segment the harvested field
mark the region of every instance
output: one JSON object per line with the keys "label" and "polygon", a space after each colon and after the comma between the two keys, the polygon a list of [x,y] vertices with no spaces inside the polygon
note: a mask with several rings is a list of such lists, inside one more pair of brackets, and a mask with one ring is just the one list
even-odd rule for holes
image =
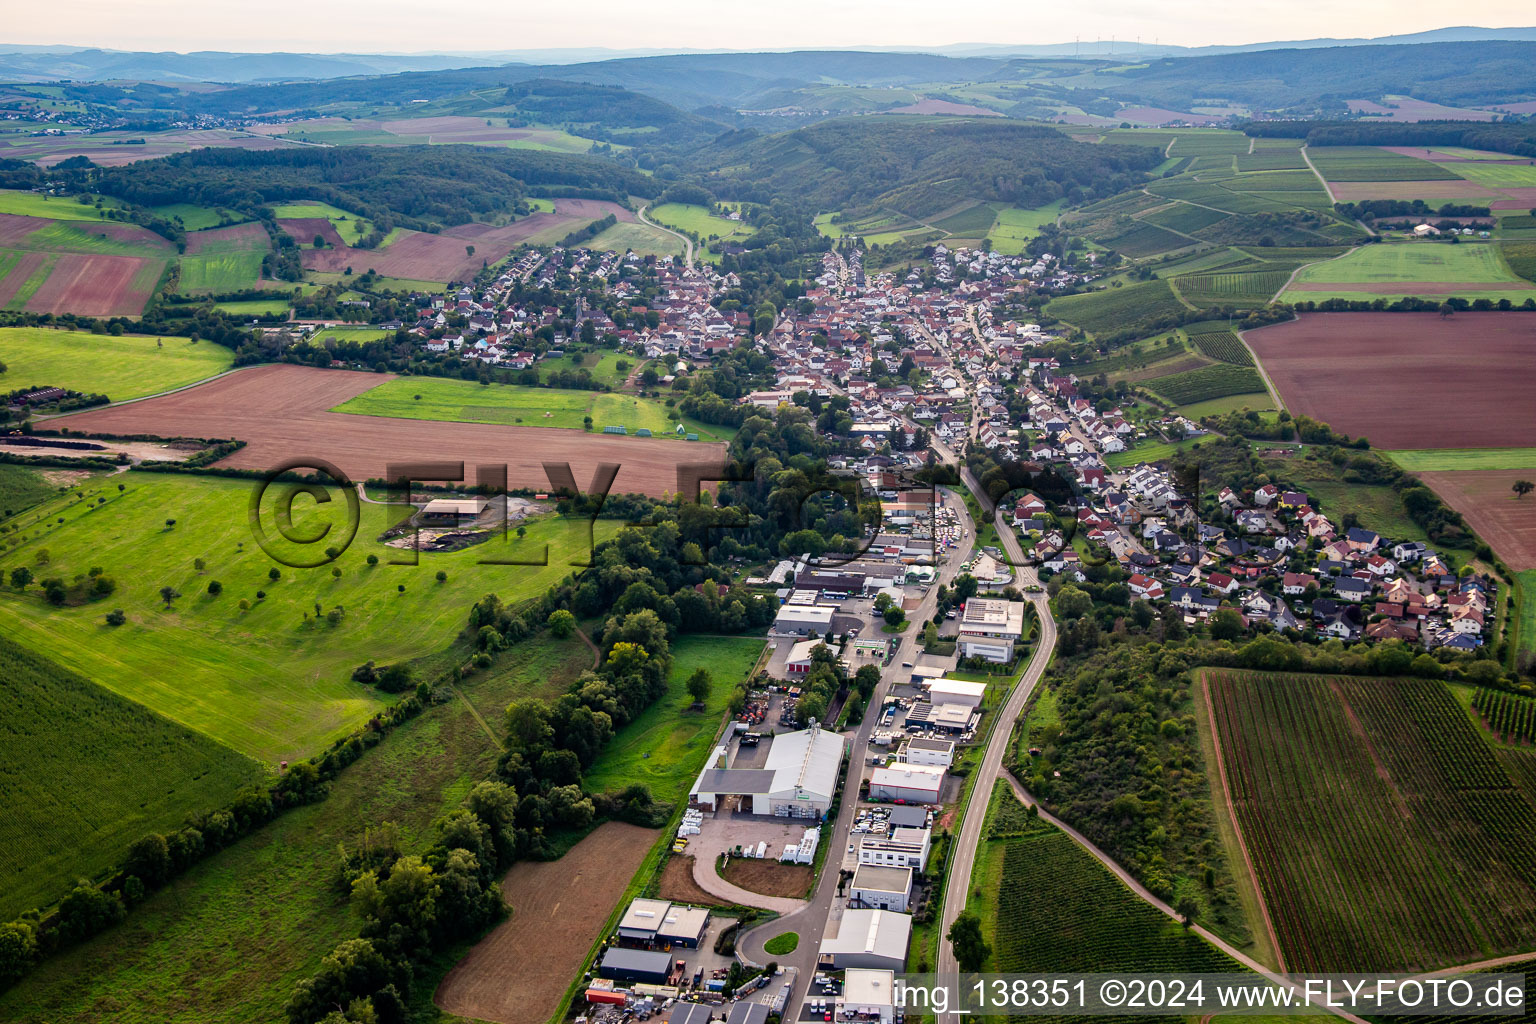
{"label": "harvested field", "polygon": [[341,249],[349,249],[329,219],[322,217],[318,218],[296,218],[279,220],[279,226],[288,234],[302,245],[311,245],[317,236],[323,238],[329,246]]}
{"label": "harvested field", "polygon": [[732,858],[720,875],[729,882],[746,890],[763,895],[796,899],[805,898],[813,880],[813,870],[811,865],[797,864],[786,864],[773,860],[760,859]]}
{"label": "harvested field", "polygon": [[[1247,332],[1245,338],[1291,413],[1317,418],[1350,435],[1368,437],[1375,446],[1391,449],[1505,447],[1529,443],[1536,434],[1536,407],[1528,399],[1536,385],[1536,318],[1518,313],[1466,312],[1442,319],[1438,314],[1344,313],[1302,314],[1297,320]],[[1453,410],[1501,410],[1498,416],[1454,414]]]}
{"label": "harvested field", "polygon": [[1536,499],[1516,497],[1511,489],[1516,480],[1533,478],[1533,472],[1528,469],[1424,472],[1419,474],[1420,479],[1463,516],[1483,540],[1515,571],[1536,569]]}
{"label": "harvested field", "polygon": [[1115,119],[1138,125],[1160,126],[1176,121],[1197,125],[1217,123],[1223,119],[1217,117],[1154,107],[1127,107],[1116,112]]}
{"label": "harvested field", "polygon": [[205,253],[249,249],[265,249],[269,244],[266,232],[258,223],[247,223],[227,227],[188,232],[186,236],[186,255],[197,255]]}
{"label": "harvested field", "polygon": [[560,198],[554,200],[555,212],[564,216],[596,219],[612,214],[621,222],[635,222],[636,218],[635,213],[614,202],[599,200],[576,198]]}
{"label": "harvested field", "polygon": [[1369,199],[1399,199],[1450,200],[1484,198],[1498,194],[1498,190],[1465,180],[1434,180],[1430,181],[1372,181],[1330,182],[1330,188],[1337,202],[1356,202]]}
{"label": "harvested field", "polygon": [[942,99],[924,98],[917,102],[885,111],[890,114],[945,115],[998,117],[1005,116],[998,111]]}
{"label": "harvested field", "polygon": [[435,1005],[452,1014],[505,1024],[543,1024],[553,1015],[570,982],[580,974],[587,953],[658,833],[632,825],[610,822],[599,827],[557,861],[541,863],[526,862],[515,865],[502,882],[502,894],[512,908],[512,917],[487,936],[445,977],[433,997]]}
{"label": "harvested field", "polygon": [[0,246],[16,245],[37,230],[47,227],[52,222],[47,219],[21,215],[0,213]]}
{"label": "harvested field", "polygon": [[136,316],[141,314],[164,268],[164,261],[136,257],[63,253],[57,257],[50,273],[25,304],[25,311],[39,313],[71,313],[93,316]]}
{"label": "harvested field", "polygon": [[124,406],[86,411],[60,420],[75,431],[172,436],[241,438],[249,443],[219,464],[262,471],[294,457],[319,457],[333,463],[354,480],[385,477],[389,463],[465,461],[469,475],[477,464],[507,465],[510,487],[548,487],[543,464],[569,462],[579,486],[586,488],[600,462],[619,463],[614,492],[641,492],[656,496],[677,490],[678,466],[724,461],[724,444],[596,435],[564,429],[427,421],[330,413],[326,411],[391,378],[387,375],[283,365],[253,367],[180,392]]}
{"label": "harvested field", "polygon": [[700,906],[727,906],[725,902],[704,890],[693,878],[694,860],[692,856],[673,855],[668,858],[661,872],[657,892],[658,898]]}
{"label": "harvested field", "polygon": [[6,307],[30,278],[40,270],[46,258],[45,254],[38,252],[16,253],[19,258],[0,279],[0,308]]}

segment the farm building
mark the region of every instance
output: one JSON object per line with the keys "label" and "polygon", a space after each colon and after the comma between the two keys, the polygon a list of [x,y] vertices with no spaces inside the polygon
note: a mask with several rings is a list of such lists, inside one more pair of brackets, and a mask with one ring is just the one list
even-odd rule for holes
{"label": "farm building", "polygon": [[962,705],[973,709],[981,706],[987,687],[985,683],[946,679],[934,679],[929,688],[929,698],[934,705]]}
{"label": "farm building", "polygon": [[900,801],[919,804],[938,803],[940,790],[946,771],[938,766],[907,764],[898,764],[893,766],[875,769],[870,776],[869,798],[875,800]]}
{"label": "farm building", "polygon": [[458,526],[474,522],[484,511],[489,504],[488,499],[477,498],[473,499],[432,499],[422,510],[420,520],[422,524]]}
{"label": "farm building", "polygon": [[1024,633],[1024,603],[999,599],[973,598],[967,601],[960,622],[958,640],[960,657],[980,657],[996,663],[1005,663],[1012,660],[1016,642]]}
{"label": "farm building", "polygon": [[611,947],[604,954],[599,967],[599,976],[619,981],[625,981],[661,984],[667,979],[671,966],[671,957],[668,952]]}
{"label": "farm building", "polygon": [[877,909],[848,909],[843,915],[836,937],[823,939],[820,956],[830,959],[833,969],[868,968],[898,971],[903,970],[911,929],[911,919],[908,915]]}
{"label": "farm building", "polygon": [[903,913],[907,911],[913,877],[911,869],[861,864],[855,870],[850,889],[850,907],[875,908]]}
{"label": "farm building", "polygon": [[774,622],[774,630],[779,633],[798,634],[804,635],[813,632],[824,634],[830,631],[833,617],[836,609],[830,606],[811,606],[786,604],[779,609]]}
{"label": "farm building", "polygon": [[946,768],[951,766],[954,759],[955,744],[952,740],[915,738],[908,742],[905,752],[905,760],[911,764],[934,766]]}
{"label": "farm building", "polygon": [[838,734],[815,728],[774,736],[762,769],[704,768],[696,782],[689,799],[700,806],[714,808],[721,797],[736,796],[751,799],[751,814],[817,819],[826,813],[836,788],[838,771],[843,755],[844,742]]}

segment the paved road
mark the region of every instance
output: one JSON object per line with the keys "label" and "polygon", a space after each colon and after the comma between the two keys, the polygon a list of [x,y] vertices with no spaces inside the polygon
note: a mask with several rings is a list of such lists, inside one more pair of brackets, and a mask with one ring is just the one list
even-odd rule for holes
{"label": "paved road", "polygon": [[[1042,677],[1054,653],[1057,635],[1056,627],[1045,593],[1029,596],[1038,620],[1039,632],[1032,657],[995,720],[976,778],[967,810],[955,838],[942,911],[937,969],[940,975],[959,973],[947,932],[966,905],[973,867],[993,783],[998,777],[1006,777],[1001,764],[1012,735],[1012,727]],[[997,531],[1005,551],[1016,567],[1017,581],[1023,588],[1039,584],[1035,569],[1024,565],[1024,554],[1015,532],[1004,525]],[[961,476],[984,509],[992,508],[992,502],[967,468]],[[940,1024],[953,1024],[941,1019]]]}
{"label": "paved road", "polygon": [[[858,801],[859,791],[871,734],[879,717],[878,710],[893,681],[905,681],[910,672],[902,667],[902,661],[914,661],[920,649],[920,624],[934,616],[937,599],[937,583],[947,583],[955,577],[968,546],[964,541],[974,538],[975,527],[961,497],[944,488],[944,500],[949,507],[956,510],[966,535],[960,543],[948,553],[950,557],[941,561],[936,584],[929,589],[918,609],[909,615],[914,624],[899,637],[899,643],[871,699],[863,720],[852,738],[839,813],[835,823],[823,824],[823,843],[830,843],[824,868],[809,902],[794,912],[754,928],[739,939],[739,953],[758,965],[776,960],[781,967],[797,967],[800,978],[813,975],[821,941],[828,932],[837,933],[830,925],[840,920],[841,907],[836,898],[838,877]],[[796,931],[800,942],[792,954],[775,956],[766,952],[762,944],[784,931]],[[786,1021],[798,1020],[804,990],[794,992],[783,1013]]]}
{"label": "paved road", "polygon": [[681,240],[685,246],[685,262],[688,268],[692,269],[694,265],[694,248],[692,240],[688,236],[649,219],[646,214],[649,203],[637,209],[637,218],[644,223],[674,236]]}

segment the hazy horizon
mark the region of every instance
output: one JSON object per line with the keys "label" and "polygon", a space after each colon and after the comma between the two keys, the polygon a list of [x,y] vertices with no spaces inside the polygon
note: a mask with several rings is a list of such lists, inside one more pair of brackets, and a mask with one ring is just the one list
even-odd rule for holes
{"label": "hazy horizon", "polygon": [[1368,0],[1343,11],[1325,0],[1265,1],[1215,8],[1205,4],[1155,4],[1147,0],[1099,0],[1093,4],[1037,9],[1000,0],[973,0],[962,8],[905,0],[787,0],[770,5],[738,5],[733,10],[695,0],[670,4],[664,22],[652,11],[610,0],[592,0],[578,8],[509,8],[492,0],[460,0],[448,13],[403,0],[269,0],[255,22],[244,5],[153,0],[127,5],[102,0],[58,0],[44,12],[12,18],[0,45],[97,47],[116,50],[470,55],[510,51],[603,49],[672,52],[863,48],[933,49],[951,46],[1034,46],[1106,40],[1187,46],[1236,45],[1327,37],[1350,38],[1408,34],[1458,26],[1523,27],[1536,20],[1528,3],[1511,0],[1472,0],[1449,25],[1444,7],[1421,0]]}

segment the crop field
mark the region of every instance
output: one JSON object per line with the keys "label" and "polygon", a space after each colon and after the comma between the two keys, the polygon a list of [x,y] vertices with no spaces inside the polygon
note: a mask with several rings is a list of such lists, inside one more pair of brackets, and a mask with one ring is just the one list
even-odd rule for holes
{"label": "crop field", "polygon": [[[986,969],[1009,973],[1087,972],[1241,972],[1241,966],[1130,892],[1123,884],[1064,833],[1050,825],[1025,819],[1021,835],[984,841],[978,853],[975,875],[981,895],[967,905],[984,918],[984,935],[989,933],[994,957]],[[1014,802],[1011,792],[1002,788],[997,799]],[[1051,1017],[1061,1021],[1086,1018]]]}
{"label": "crop field", "polygon": [[[760,637],[726,637],[682,634],[673,642],[673,663],[666,694],[633,721],[618,731],[584,776],[584,784],[589,792],[615,791],[635,782],[646,784],[658,800],[673,801],[685,798],[689,787],[702,768],[722,719],[728,696],[753,668],[766,642]],[[709,670],[713,686],[703,711],[691,711],[692,698],[686,691],[685,682],[698,667]]]}
{"label": "crop field", "polygon": [[230,369],[235,354],[229,349],[211,342],[193,343],[179,336],[166,339],[132,335],[117,336],[31,327],[0,328],[0,360],[7,368],[0,376],[0,393],[32,386],[57,386],[92,394],[105,394],[115,401],[141,397],[196,382]]}
{"label": "crop field", "polygon": [[[305,201],[288,204],[280,204],[272,207],[274,217],[279,220],[322,220],[327,221],[343,244],[352,245],[372,231],[372,223],[363,217],[322,202],[314,201]],[[308,238],[299,239],[303,245],[312,241],[313,234]]]}
{"label": "crop field", "polygon": [[541,489],[549,485],[544,463],[570,463],[577,479],[586,482],[602,462],[619,463],[614,492],[659,494],[676,492],[678,466],[724,459],[725,447],[718,443],[681,443],[660,438],[617,437],[529,425],[510,426],[347,415],[327,411],[391,378],[387,375],[276,364],[246,368],[207,384],[143,402],[73,414],[59,421],[75,431],[193,437],[237,437],[248,443],[218,465],[265,471],[297,454],[321,453],[352,480],[386,477],[390,463],[441,461],[449,451],[469,465],[506,464],[510,486]]}
{"label": "crop field", "polygon": [[449,379],[412,377],[390,380],[333,408],[333,412],[359,415],[477,423],[514,424],[582,430],[584,416],[592,417],[594,432],[611,425],[625,425],[631,435],[641,428],[651,429],[656,438],[676,439],[675,430],[679,423],[707,440],[728,440],[734,430],[686,419],[671,419],[661,401],[622,394],[497,384],[486,385]]}
{"label": "crop field", "polygon": [[234,250],[198,255],[183,256],[180,261],[180,291],[184,293],[210,292],[215,293],[240,291],[260,286],[263,259],[266,253],[264,248],[257,249]]}
{"label": "crop field", "polygon": [[1512,188],[1517,189],[1536,188],[1536,163],[1508,163],[1479,160],[1454,163],[1454,168],[1446,168],[1461,177],[1491,188],[1506,189]]}
{"label": "crop field", "polygon": [[941,219],[932,221],[933,226],[959,237],[968,237],[981,238],[987,235],[996,219],[996,212],[989,204],[977,203]]}
{"label": "crop field", "polygon": [[1252,307],[1266,305],[1286,283],[1290,276],[1290,270],[1255,270],[1183,275],[1174,279],[1174,286],[1180,295],[1192,304],[1198,306],[1228,305]]}
{"label": "crop field", "polygon": [[684,245],[674,236],[644,223],[619,223],[605,230],[584,244],[589,248],[600,251],[610,250],[621,253],[631,250],[641,256],[669,257],[683,254]]}
{"label": "crop field", "polygon": [[1218,361],[1240,366],[1253,366],[1252,356],[1236,334],[1228,330],[1217,330],[1198,333],[1190,332],[1190,340],[1201,353]]}
{"label": "crop field", "polygon": [[1527,280],[1536,282],[1536,241],[1508,241],[1501,244],[1506,263],[1515,274]]}
{"label": "crop field", "polygon": [[1421,971],[1527,949],[1536,924],[1536,810],[1520,795],[1480,734],[1442,682],[1420,679],[1393,680],[1218,671],[1205,675],[1235,815],[1250,854],[1289,971]]}
{"label": "crop field", "polygon": [[1507,298],[1517,303],[1536,296],[1536,286],[1514,275],[1502,260],[1497,244],[1453,244],[1419,241],[1365,245],[1340,257],[1303,267],[1281,298],[1285,301],[1321,300],[1339,296],[1457,295],[1468,298],[1484,297]]}
{"label": "crop field", "polygon": [[[1443,319],[1436,314],[1341,313],[1303,314],[1295,321],[1246,332],[1244,336],[1292,414],[1313,416],[1352,436],[1364,436],[1384,449],[1494,448],[1527,443],[1536,435],[1536,406],[1526,400],[1536,386],[1536,362],[1529,357],[1536,346],[1536,319],[1518,314],[1464,312]],[[1423,414],[1429,408],[1498,408],[1500,416],[1443,417]]]}
{"label": "crop field", "polygon": [[1536,699],[1517,694],[1480,688],[1474,694],[1471,705],[1478,713],[1489,731],[1506,743],[1529,743],[1536,739]]}
{"label": "crop field", "polygon": [[1203,130],[1197,129],[1180,129],[1175,132],[1175,138],[1167,155],[1177,157],[1238,154],[1247,152],[1250,144],[1249,139],[1239,132],[1216,129]]}
{"label": "crop field", "polygon": [[1138,333],[1151,333],[1158,328],[1151,325],[1154,320],[1171,315],[1180,315],[1187,310],[1163,279],[1116,288],[1105,289],[1054,299],[1048,306],[1048,312],[1092,334],[1097,335],[1132,329]]}
{"label": "crop field", "polygon": [[608,821],[554,862],[516,864],[502,882],[502,893],[514,910],[513,916],[490,933],[446,976],[434,995],[434,1004],[451,1014],[503,1024],[543,1024],[554,1015],[571,980],[581,973],[584,957],[600,935],[605,921],[659,835],[656,831]]}
{"label": "crop field", "polygon": [[[1530,469],[1490,470],[1420,472],[1420,479],[1466,519],[1479,536],[1515,571],[1536,569],[1536,501],[1516,497],[1511,486],[1518,480],[1536,477]],[[1509,407],[1493,406],[1508,411]]]}
{"label": "crop field", "polygon": [[1312,162],[1327,181],[1360,182],[1456,180],[1460,175],[1437,164],[1374,147],[1309,147],[1308,151]]}
{"label": "crop field", "polygon": [[90,316],[136,316],[141,314],[165,268],[165,261],[122,256],[65,254],[59,255],[52,261],[45,280],[38,284],[22,307],[26,312],[59,314],[68,313]]}
{"label": "crop field", "polygon": [[[422,553],[416,566],[394,564],[412,555],[376,539],[400,513],[378,505],[361,505],[357,541],[331,566],[306,569],[283,568],[257,544],[247,517],[253,482],[130,472],[84,486],[84,499],[61,498],[17,519],[21,543],[4,554],[4,566],[33,565],[35,575],[70,579],[97,566],[118,583],[108,598],[60,608],[47,605],[38,589],[0,592],[0,631],[77,673],[268,765],[304,757],[367,719],[388,697],[351,681],[350,670],[370,659],[385,664],[446,648],[465,625],[468,607],[491,590],[510,603],[543,590],[589,554],[589,535],[597,541],[617,531],[613,521],[571,520],[551,515],[529,523],[527,535],[447,553]],[[345,525],[344,501],[322,506],[305,499],[293,511],[295,530]],[[547,565],[482,565],[484,558],[539,560],[548,544]],[[262,514],[270,525],[284,487],[270,488]],[[280,553],[317,559],[320,553],[286,545],[273,537]],[[116,607],[126,612],[126,624],[104,626],[104,614]],[[159,591],[167,585],[181,595],[167,605]],[[322,617],[339,606],[344,612],[336,623]],[[212,581],[222,583],[222,594],[208,593]],[[446,583],[433,579],[437,569],[448,573]],[[371,553],[381,564],[364,564]]]}
{"label": "crop field", "polygon": [[1230,365],[1224,363],[1142,381],[1144,386],[1176,405],[1185,405],[1238,394],[1254,393],[1264,390],[1263,379],[1251,365]]}
{"label": "crop field", "polygon": [[1151,211],[1140,218],[1144,223],[1151,223],[1171,230],[1188,234],[1224,220],[1228,216],[1225,212],[1185,203],[1176,203],[1164,209]]}
{"label": "crop field", "polygon": [[177,828],[187,814],[223,806],[237,789],[263,776],[256,762],[103,689],[0,636],[0,663],[6,683],[6,714],[0,718],[0,742],[7,754],[0,762],[0,800],[8,810],[0,824],[0,916],[8,920],[33,907],[46,906],[64,894],[77,877],[93,877],[117,860],[129,844],[147,832]]}
{"label": "crop field", "polygon": [[58,489],[40,474],[39,470],[20,465],[0,464],[0,520],[4,520],[56,495]]}
{"label": "crop field", "polygon": [[[1258,171],[1307,170],[1306,164],[1298,146],[1293,148],[1256,148],[1254,152],[1238,154],[1236,158],[1238,171],[1243,172]],[[1313,185],[1317,181],[1313,175]]]}
{"label": "crop field", "polygon": [[1184,405],[1177,410],[1180,414],[1198,422],[1201,418],[1214,415],[1221,416],[1234,411],[1252,411],[1260,414],[1262,419],[1267,422],[1274,422],[1276,418],[1276,409],[1273,397],[1266,392],[1257,392],[1233,395]]}
{"label": "crop field", "polygon": [[1154,255],[1179,249],[1195,244],[1191,239],[1146,221],[1133,220],[1125,222],[1115,233],[1097,235],[1096,239],[1106,246],[1117,250],[1129,257],[1136,258]]}
{"label": "crop field", "polygon": [[1383,453],[1408,472],[1422,472],[1464,470],[1536,469],[1536,448],[1504,448],[1500,449],[1429,449],[1388,451]]}
{"label": "crop field", "polygon": [[[504,653],[496,666],[454,685],[452,697],[398,728],[330,783],[330,795],[321,802],[292,810],[201,864],[139,905],[123,924],[52,959],[0,997],[0,1018],[31,1024],[64,1020],[109,1020],[123,1024],[234,1024],[285,1019],[282,1008],[298,978],[310,975],[339,941],[356,936],[361,922],[330,882],[340,846],[356,850],[366,836],[391,836],[403,852],[420,852],[436,838],[432,822],[460,805],[469,789],[492,772],[501,747],[480,722],[496,722],[509,701],[526,696],[554,696],[591,665],[590,650],[575,637],[559,642],[543,636]],[[508,899],[519,912],[541,897],[539,887],[507,886]],[[538,866],[557,871],[568,859]]]}

